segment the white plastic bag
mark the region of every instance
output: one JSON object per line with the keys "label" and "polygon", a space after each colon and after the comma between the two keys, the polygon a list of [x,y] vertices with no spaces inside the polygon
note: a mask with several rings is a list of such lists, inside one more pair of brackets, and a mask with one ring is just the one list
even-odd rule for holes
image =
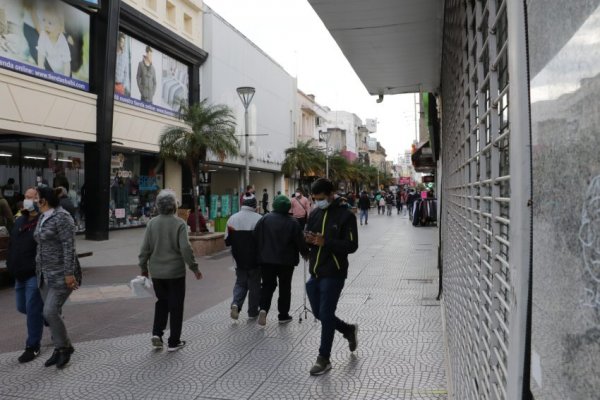
{"label": "white plastic bag", "polygon": [[140,298],[149,297],[153,297],[154,295],[152,280],[146,277],[142,276],[137,276],[130,281],[130,286],[132,290],[133,295]]}

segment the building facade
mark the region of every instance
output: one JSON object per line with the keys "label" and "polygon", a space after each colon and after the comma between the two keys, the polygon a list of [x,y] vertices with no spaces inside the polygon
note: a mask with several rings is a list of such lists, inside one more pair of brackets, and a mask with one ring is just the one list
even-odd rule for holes
{"label": "building facade", "polygon": [[161,161],[158,157],[158,137],[166,126],[180,124],[176,114],[180,103],[198,100],[199,90],[199,68],[208,55],[202,48],[201,1],[165,0],[104,0],[100,9],[79,7],[57,0],[43,1],[1,1],[0,6],[4,18],[0,64],[0,151],[5,155],[0,166],[0,180],[14,178],[20,191],[32,186],[60,184],[75,193],[80,210],[80,221],[85,221],[86,235],[92,239],[107,239],[109,228],[141,225],[146,221],[156,192],[163,187],[181,188],[181,168],[175,163]]}
{"label": "building facade", "polygon": [[[295,125],[297,118],[297,88],[296,79],[291,76],[276,62],[209,7],[205,6],[203,21],[204,37],[204,48],[211,54],[201,71],[201,97],[208,99],[210,103],[227,105],[234,110],[238,122],[236,130],[240,143],[240,156],[219,164],[214,157],[208,166],[212,173],[211,182],[208,186],[212,194],[238,194],[242,190],[246,153],[249,157],[250,181],[260,194],[265,188],[271,196],[278,191],[285,191],[285,180],[281,172],[281,166],[286,148],[292,147],[296,140]],[[249,148],[245,149],[244,124],[244,107],[235,89],[244,86],[255,87],[255,94],[249,106]]]}
{"label": "building facade", "polygon": [[327,109],[320,105],[315,100],[315,95],[311,94],[306,94],[299,89],[297,92],[297,105],[299,109],[297,112],[298,118],[296,122],[296,141],[304,141],[313,140],[318,141],[320,131],[325,130],[327,122]]}

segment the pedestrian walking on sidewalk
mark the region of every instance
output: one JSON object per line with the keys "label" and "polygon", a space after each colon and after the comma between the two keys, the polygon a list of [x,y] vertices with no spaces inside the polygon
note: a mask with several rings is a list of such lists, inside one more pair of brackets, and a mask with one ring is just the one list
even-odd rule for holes
{"label": "pedestrian walking on sidewalk", "polygon": [[185,293],[186,264],[194,274],[197,280],[202,279],[202,275],[198,268],[188,236],[186,221],[176,217],[177,203],[175,193],[171,190],[161,190],[156,199],[156,207],[159,215],[151,219],[147,225],[139,256],[139,264],[143,276],[151,276],[156,298],[154,320],[151,342],[155,349],[163,349],[163,335],[168,319],[170,324],[170,336],[168,340],[168,351],[175,351],[185,346],[185,341],[181,341]]}
{"label": "pedestrian walking on sidewalk", "polygon": [[315,317],[321,321],[321,342],[317,359],[310,371],[310,375],[320,375],[331,369],[330,357],[335,331],[339,331],[348,341],[350,351],[355,351],[358,343],[357,337],[358,325],[351,325],[338,318],[335,313],[348,271],[348,255],[355,252],[358,248],[358,236],[355,216],[345,207],[340,206],[334,195],[332,182],[327,179],[320,178],[312,184],[312,195],[317,207],[310,215],[307,225],[306,241],[309,245],[310,253],[310,278],[306,285],[307,294]]}
{"label": "pedestrian walking on sidewalk", "polygon": [[268,208],[269,202],[269,197],[267,189],[265,188],[263,191],[262,199],[261,203],[262,203],[263,214],[265,214],[269,212]]}
{"label": "pedestrian walking on sidewalk", "polygon": [[266,215],[257,223],[254,232],[257,243],[258,258],[262,276],[262,283],[260,295],[260,309],[258,321],[259,325],[266,325],[266,319],[271,305],[273,294],[279,281],[278,315],[279,323],[289,323],[293,318],[289,315],[291,299],[291,285],[294,268],[299,262],[299,254],[306,256],[308,250],[303,238],[302,230],[296,219],[288,215],[291,205],[290,201],[285,195],[276,196],[273,203],[273,212]]}
{"label": "pedestrian walking on sidewalk", "polygon": [[394,206],[394,197],[393,193],[389,193],[385,198],[385,202],[387,214],[387,216],[391,216],[392,214],[392,210]]}
{"label": "pedestrian walking on sidewalk", "polygon": [[305,197],[302,188],[297,188],[294,196],[291,200],[291,205],[290,212],[294,218],[298,221],[302,230],[303,230],[306,224],[307,219],[310,212],[310,204],[309,199]]}
{"label": "pedestrian walking on sidewalk", "polygon": [[34,232],[39,219],[39,210],[36,203],[37,191],[32,188],[26,191],[20,216],[16,220],[10,235],[7,260],[7,269],[15,280],[16,305],[19,312],[26,315],[27,321],[27,336],[24,353],[17,359],[21,363],[30,362],[40,354],[40,347],[43,331],[43,301],[38,286],[36,274],[36,262],[37,244],[34,238]]}
{"label": "pedestrian walking on sidewalk", "polygon": [[242,309],[243,304],[248,294],[248,317],[251,319],[257,318],[259,311],[259,306],[261,282],[260,270],[257,261],[256,241],[254,237],[254,230],[257,223],[261,218],[260,214],[256,212],[256,199],[253,195],[244,199],[242,204],[241,210],[230,217],[227,223],[227,229],[225,233],[225,242],[227,246],[231,246],[233,257],[236,263],[236,280],[233,291],[233,300],[231,305],[230,314],[232,319],[237,320]]}
{"label": "pedestrian walking on sidewalk", "polygon": [[378,202],[378,214],[385,215],[386,196],[384,191],[384,193],[381,196]]}
{"label": "pedestrian walking on sidewalk", "polygon": [[77,289],[81,283],[81,269],[76,255],[75,244],[75,226],[74,221],[70,214],[60,206],[59,194],[60,190],[47,187],[41,187],[37,188],[39,210],[41,214],[34,232],[34,237],[38,245],[36,259],[37,282],[40,289],[43,302],[43,317],[49,326],[54,347],[54,351],[51,357],[45,362],[46,367],[54,365],[61,370],[69,361],[74,349],[69,338],[62,316],[62,307],[73,291]]}
{"label": "pedestrian walking on sidewalk", "polygon": [[363,218],[364,220],[365,225],[368,225],[368,220],[369,212],[371,204],[367,194],[364,190],[360,196],[360,197],[358,201],[358,207],[360,211],[360,225],[363,225]]}

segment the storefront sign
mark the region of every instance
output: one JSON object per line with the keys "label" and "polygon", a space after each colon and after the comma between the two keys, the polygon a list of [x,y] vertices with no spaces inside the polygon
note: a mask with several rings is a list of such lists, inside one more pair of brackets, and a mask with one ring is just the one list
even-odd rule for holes
{"label": "storefront sign", "polygon": [[238,212],[239,212],[239,208],[240,204],[239,196],[235,195],[233,196],[233,200],[231,204],[231,213],[234,214]]}
{"label": "storefront sign", "polygon": [[218,204],[219,196],[217,195],[211,195],[210,200],[210,210],[209,219],[213,219],[217,218],[218,208]]}
{"label": "storefront sign", "polygon": [[152,111],[176,117],[182,103],[187,105],[188,101],[189,74],[188,66],[170,57],[140,41],[120,32],[117,49],[117,58],[115,74],[115,100]]}
{"label": "storefront sign", "polygon": [[199,198],[199,206],[202,214],[205,215],[206,211],[206,199],[204,195],[200,195]]}
{"label": "storefront sign", "polygon": [[89,54],[90,18],[88,14],[58,0],[32,1],[20,0],[0,1],[0,67],[77,89],[89,91]]}
{"label": "storefront sign", "polygon": [[222,196],[221,197],[221,217],[229,217],[231,214],[231,196],[229,195],[224,195]]}
{"label": "storefront sign", "polygon": [[157,177],[155,176],[140,176],[139,179],[139,190],[142,191],[155,191],[159,189],[159,187],[157,183]]}
{"label": "storefront sign", "polygon": [[115,209],[115,216],[117,219],[121,219],[125,218],[126,213],[124,208],[117,208],[119,209]]}
{"label": "storefront sign", "polygon": [[123,170],[122,171],[118,171],[117,176],[121,178],[128,178],[132,177],[132,175],[131,171],[127,171]]}

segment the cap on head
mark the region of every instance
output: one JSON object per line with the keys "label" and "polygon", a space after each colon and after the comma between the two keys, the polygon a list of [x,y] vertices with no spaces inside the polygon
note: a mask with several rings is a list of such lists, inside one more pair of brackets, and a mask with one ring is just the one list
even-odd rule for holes
{"label": "cap on head", "polygon": [[256,197],[252,195],[249,196],[244,196],[243,198],[242,205],[245,206],[253,208],[257,208],[257,204]]}
{"label": "cap on head", "polygon": [[277,195],[279,196],[276,196],[273,202],[273,210],[278,213],[287,214],[291,208],[291,204],[290,200],[287,196],[281,195]]}

